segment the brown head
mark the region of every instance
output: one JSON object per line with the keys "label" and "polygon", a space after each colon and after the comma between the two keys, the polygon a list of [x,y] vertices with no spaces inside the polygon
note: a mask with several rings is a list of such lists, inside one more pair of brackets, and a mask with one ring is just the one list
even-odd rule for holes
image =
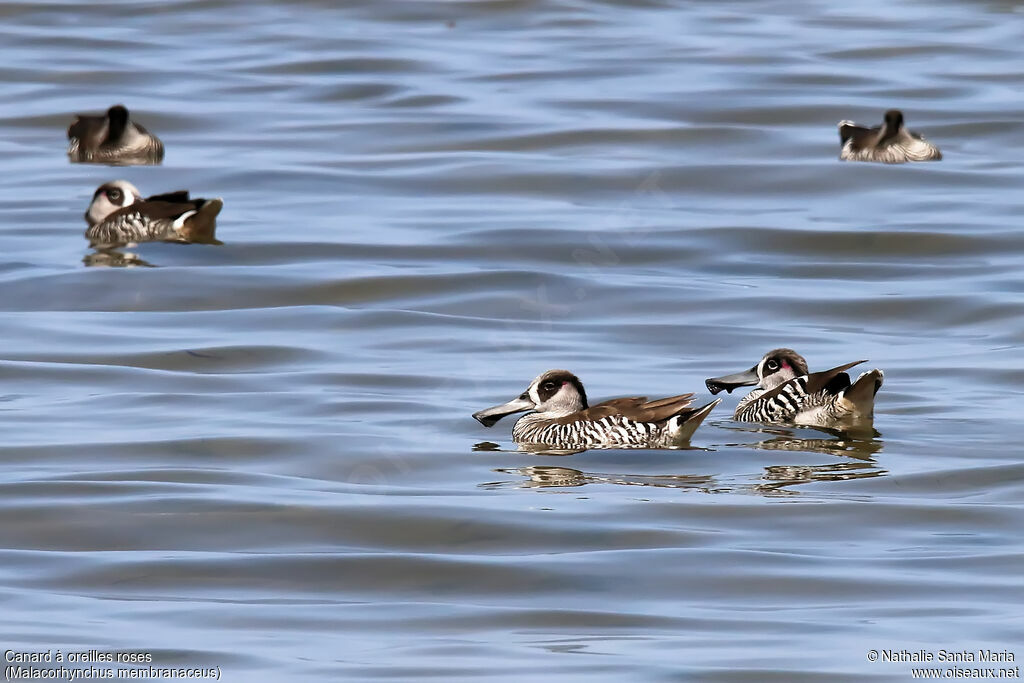
{"label": "brown head", "polygon": [[792,349],[778,348],[766,353],[758,363],[748,370],[730,375],[706,379],[706,386],[713,395],[723,390],[730,393],[733,389],[743,386],[756,386],[765,390],[770,390],[794,378],[808,373],[808,367],[805,359]]}
{"label": "brown head", "polygon": [[95,192],[91,202],[84,216],[87,223],[90,227],[104,221],[109,215],[142,199],[137,188],[129,182],[124,180],[116,180],[101,185]]}
{"label": "brown head", "polygon": [[887,111],[884,116],[884,121],[888,129],[894,132],[898,130],[904,125],[904,116],[900,110],[893,109]]}
{"label": "brown head", "polygon": [[566,416],[588,408],[586,393],[580,380],[573,374],[565,370],[549,370],[536,378],[520,396],[506,403],[473,413],[473,417],[486,426],[492,426],[503,417],[514,413],[532,411],[549,415],[554,418]]}
{"label": "brown head", "polygon": [[107,141],[112,142],[118,141],[128,125],[129,117],[128,110],[122,105],[118,104],[111,107],[107,112],[108,126]]}

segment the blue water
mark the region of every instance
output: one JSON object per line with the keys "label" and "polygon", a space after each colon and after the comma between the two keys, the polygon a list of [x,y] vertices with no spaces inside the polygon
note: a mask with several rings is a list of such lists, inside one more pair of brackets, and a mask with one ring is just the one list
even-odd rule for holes
{"label": "blue water", "polygon": [[[910,680],[912,663],[868,662],[869,650],[1009,650],[1024,659],[1021,423],[1024,265],[1020,8],[1016,3],[549,2],[233,3],[195,2],[9,3],[0,8],[0,191],[3,467],[0,477],[0,641],[5,649],[151,653],[154,667],[221,667],[223,680],[664,680],[735,681]],[[886,372],[871,439],[732,422],[735,392],[707,419],[686,451],[590,451],[561,457],[517,452],[508,420],[485,430],[469,414],[518,395],[540,371],[563,366],[581,377],[591,398],[704,392],[703,378],[743,370],[775,346],[793,346],[818,370],[863,358]],[[98,258],[83,237],[82,214],[98,184],[123,176],[148,194],[186,188],[199,197],[224,197],[217,246],[145,244]],[[99,112],[120,101],[167,145],[162,167],[69,165],[63,133],[75,112]],[[942,163],[895,166],[838,162],[837,120],[876,125],[893,106],[945,153]]]}

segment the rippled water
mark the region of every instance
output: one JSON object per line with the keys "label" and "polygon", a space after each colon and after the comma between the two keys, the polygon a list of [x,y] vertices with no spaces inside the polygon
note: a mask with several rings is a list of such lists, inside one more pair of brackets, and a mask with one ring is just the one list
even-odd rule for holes
{"label": "rippled water", "polygon": [[[1009,649],[1024,658],[1021,423],[1024,266],[1020,4],[1013,2],[551,2],[235,3],[196,2],[8,3],[0,6],[0,209],[5,443],[0,448],[0,588],[4,649],[146,650],[160,666],[222,667],[224,680],[678,680],[731,681],[910,680],[910,664],[866,661],[868,649]],[[683,451],[593,451],[562,457],[516,453],[508,420],[487,431],[469,413],[517,395],[538,372],[560,366],[578,373],[593,398],[703,391],[703,378],[744,369],[775,345],[798,348],[818,370],[865,357],[886,372],[872,439],[848,439],[809,429],[757,428],[728,419],[739,397],[729,396]],[[149,194],[182,188],[225,199],[216,246],[145,244],[106,261],[89,254],[81,216],[96,185],[120,176]],[[69,165],[63,132],[75,111],[99,111],[121,101],[168,146],[163,167],[133,168]],[[839,163],[835,123],[844,117],[874,126],[891,106],[944,150],[944,162],[896,167]]]}

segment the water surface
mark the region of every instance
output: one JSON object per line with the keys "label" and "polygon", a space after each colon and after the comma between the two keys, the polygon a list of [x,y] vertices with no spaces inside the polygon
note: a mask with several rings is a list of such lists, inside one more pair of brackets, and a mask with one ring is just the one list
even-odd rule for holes
{"label": "water surface", "polygon": [[[869,649],[1011,649],[1024,641],[1020,612],[1024,473],[1020,455],[1024,266],[1020,9],[1016,2],[555,2],[233,3],[196,2],[6,3],[0,28],[0,214],[5,443],[0,448],[0,577],[6,649],[148,650],[160,666],[222,667],[224,680],[677,680],[734,681],[909,680],[910,665],[866,661]],[[469,414],[517,395],[540,371],[561,366],[578,373],[592,398],[703,392],[703,378],[750,367],[770,347],[796,347],[818,370],[865,357],[886,372],[872,439],[733,423],[734,393],[695,435],[690,451],[594,451],[558,457],[516,452],[507,421],[485,430]],[[149,194],[182,188],[225,199],[216,246],[145,244],[104,260],[88,250],[81,215],[98,184],[121,176]],[[167,145],[163,166],[125,169],[67,163],[63,132],[75,111],[101,111],[120,101]],[[895,167],[838,163],[838,119],[875,125],[891,106],[944,150],[942,163]]]}

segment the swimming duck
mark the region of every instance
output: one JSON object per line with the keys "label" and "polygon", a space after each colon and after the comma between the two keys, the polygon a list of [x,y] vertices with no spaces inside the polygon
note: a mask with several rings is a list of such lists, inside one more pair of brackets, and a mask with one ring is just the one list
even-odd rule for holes
{"label": "swimming duck", "polygon": [[883,382],[883,371],[875,369],[862,373],[854,383],[845,371],[866,361],[862,360],[849,363],[824,371],[809,374],[806,360],[792,349],[782,348],[770,351],[753,367],[746,371],[706,380],[706,386],[713,395],[723,390],[730,392],[739,386],[756,386],[738,403],[733,419],[751,422],[786,423],[839,429],[868,424],[872,420],[874,399]]}
{"label": "swimming duck", "polygon": [[869,161],[887,163],[901,163],[913,161],[926,161],[941,160],[942,156],[939,149],[920,135],[905,128],[903,113],[898,110],[890,110],[885,113],[882,125],[871,128],[862,127],[848,120],[841,121],[838,125],[841,142],[840,159],[848,161]]}
{"label": "swimming duck", "polygon": [[102,163],[124,165],[137,165],[158,164],[163,160],[164,150],[162,142],[142,126],[130,120],[128,110],[122,105],[114,105],[105,114],[97,115],[79,114],[69,127],[67,133],[69,140],[68,155],[73,162]]}
{"label": "swimming duck", "polygon": [[565,370],[549,370],[536,378],[520,396],[507,403],[476,412],[472,416],[486,427],[492,426],[503,417],[514,413],[530,411],[515,423],[512,434],[514,440],[520,443],[547,445],[562,448],[610,446],[661,448],[685,444],[703,420],[722,399],[717,399],[697,409],[688,408],[693,402],[693,393],[648,401],[646,397],[616,398],[590,407],[583,385],[576,376]]}
{"label": "swimming duck", "polygon": [[215,220],[224,203],[220,198],[209,199],[191,199],[188,191],[179,191],[142,198],[137,188],[128,181],[116,180],[101,185],[95,192],[84,217],[89,227],[84,235],[95,245],[113,245],[134,242],[163,240],[193,242],[215,243]]}

